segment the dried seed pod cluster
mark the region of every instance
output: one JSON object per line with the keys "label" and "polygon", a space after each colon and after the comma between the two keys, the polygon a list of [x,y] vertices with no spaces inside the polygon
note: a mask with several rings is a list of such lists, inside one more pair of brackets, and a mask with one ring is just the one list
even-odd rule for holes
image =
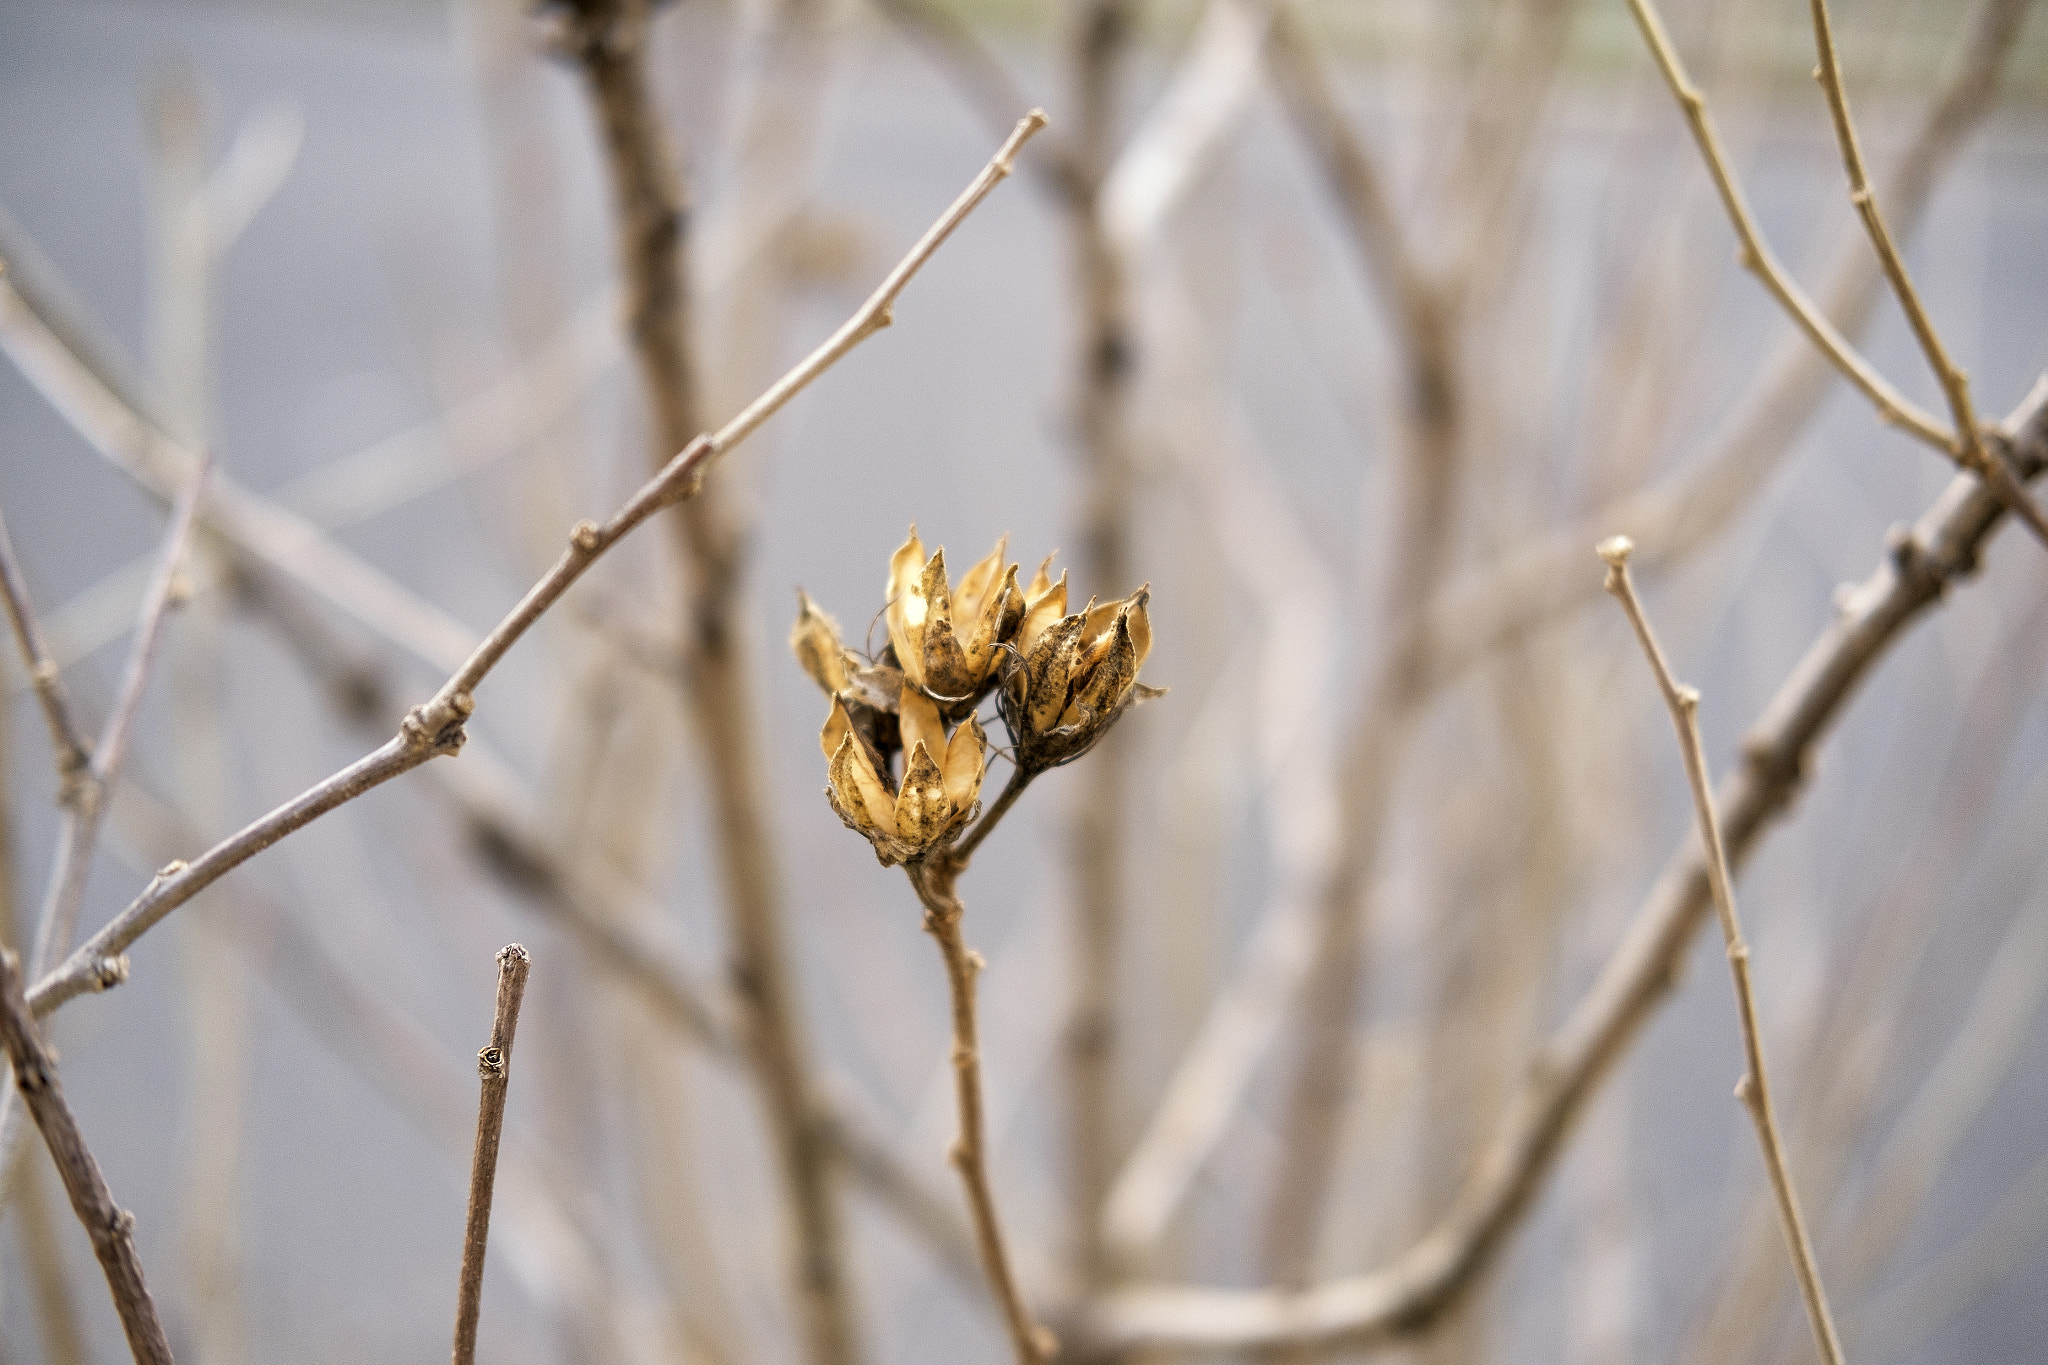
{"label": "dried seed pod cluster", "polygon": [[941,547],[928,556],[913,524],[907,541],[891,556],[884,613],[889,642],[873,662],[845,645],[836,622],[799,591],[799,615],[789,637],[793,654],[834,703],[820,740],[829,764],[828,797],[844,822],[870,840],[884,864],[914,860],[947,843],[974,817],[984,768],[985,735],[974,711],[991,693],[1011,736],[1013,757],[1026,778],[1084,754],[1133,702],[1160,693],[1137,680],[1151,645],[1147,587],[1124,599],[1068,613],[1067,577],[1051,581],[1049,555],[1027,588],[1019,588],[1017,564],[1006,563],[1007,536],[952,587]]}

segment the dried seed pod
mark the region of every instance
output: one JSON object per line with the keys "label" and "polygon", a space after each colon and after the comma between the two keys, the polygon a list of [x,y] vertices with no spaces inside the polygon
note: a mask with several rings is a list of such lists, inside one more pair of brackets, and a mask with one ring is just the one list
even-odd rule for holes
{"label": "dried seed pod", "polygon": [[[1010,664],[998,705],[1010,731],[1019,765],[1034,772],[1067,762],[1086,752],[1130,705],[1163,692],[1138,682],[1138,673],[1153,643],[1148,613],[1149,584],[1126,599],[1099,605],[1092,601],[1079,612],[1053,619],[1040,605],[1064,604],[1065,579],[1056,587],[1046,587],[1028,609],[1018,637],[1018,657]],[[1042,567],[1034,589],[1044,582],[1048,571]]]}

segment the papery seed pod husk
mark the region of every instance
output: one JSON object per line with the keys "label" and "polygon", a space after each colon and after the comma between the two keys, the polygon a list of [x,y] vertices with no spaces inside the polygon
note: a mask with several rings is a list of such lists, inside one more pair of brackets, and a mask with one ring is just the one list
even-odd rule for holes
{"label": "papery seed pod husk", "polygon": [[951,597],[948,589],[943,547],[933,554],[915,591],[923,598],[923,612],[921,685],[937,697],[950,700],[970,694],[980,679],[970,673],[962,646],[953,626]]}
{"label": "papery seed pod husk", "polygon": [[847,688],[851,669],[858,666],[858,658],[844,647],[836,620],[820,610],[802,589],[797,588],[800,610],[789,637],[790,648],[807,674],[828,694],[835,694]]}
{"label": "papery seed pod husk", "polygon": [[906,542],[892,554],[889,571],[885,612],[887,631],[898,667],[918,686],[923,687],[923,639],[925,624],[925,599],[917,589],[926,564],[921,540],[913,522]]}
{"label": "papery seed pod husk", "polygon": [[1091,648],[1089,653],[1095,657],[1092,666],[1085,668],[1073,690],[1073,698],[1060,717],[1060,725],[1085,725],[1115,710],[1136,679],[1138,656],[1129,625],[1130,610],[1127,606],[1117,614],[1100,651]]}
{"label": "papery seed pod husk", "polygon": [[831,762],[829,775],[833,795],[841,814],[859,833],[893,838],[896,834],[895,802],[868,764],[856,738],[849,733],[841,742]]}
{"label": "papery seed pod husk", "polygon": [[985,770],[984,756],[986,743],[985,733],[977,718],[970,716],[955,732],[948,746],[943,775],[945,790],[957,823],[960,816],[971,809],[977,799]]}
{"label": "papery seed pod husk", "polygon": [[995,584],[973,623],[970,635],[964,649],[964,662],[969,675],[979,684],[987,679],[995,665],[997,652],[1008,634],[1013,634],[1022,613],[1016,582],[1017,565],[1010,565],[1003,579]]}
{"label": "papery seed pod husk", "polygon": [[909,751],[904,779],[897,797],[895,815],[895,834],[906,844],[921,848],[935,842],[948,828],[952,811],[946,795],[942,773],[920,738]]}

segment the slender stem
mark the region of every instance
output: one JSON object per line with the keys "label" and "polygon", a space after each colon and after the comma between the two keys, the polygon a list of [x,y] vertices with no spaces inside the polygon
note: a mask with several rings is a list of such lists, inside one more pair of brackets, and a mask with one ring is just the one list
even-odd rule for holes
{"label": "slender stem", "polygon": [[0,516],[0,588],[19,648],[49,729],[56,767],[67,796],[90,761],[90,750],[74,724],[58,667],[43,641],[28,592],[4,519]]}
{"label": "slender stem", "polygon": [[1605,588],[1617,598],[1635,630],[1677,732],[1705,854],[1709,888],[1722,930],[1737,1000],[1747,1069],[1735,1092],[1751,1114],[1764,1155],[1788,1247],[1818,1347],[1827,1365],[1841,1365],[1843,1354],[1800,1207],[1769,1092],[1767,1074],[1750,973],[1751,954],[1743,934],[1733,895],[1729,868],[1697,720],[1699,692],[1675,679],[1636,595],[1626,566],[1632,543],[1618,535],[1600,544],[1599,553],[1608,566]]}
{"label": "slender stem", "polygon": [[1954,457],[1958,452],[1950,433],[1934,418],[1901,394],[1870,365],[1811,302],[1771,252],[1755,222],[1745,198],[1722,149],[1703,94],[1694,86],[1665,30],[1653,0],[1627,0],[1659,69],[1680,105],[1740,244],[1740,262],[1756,276],[1818,349],[1877,407],[1880,417]]}
{"label": "slender stem", "polygon": [[974,825],[953,847],[952,856],[958,867],[964,869],[974,852],[1030,784],[1034,775],[1021,766],[1013,767],[1010,778],[993,804],[988,807]]}
{"label": "slender stem", "polygon": [[1042,1365],[1056,1349],[1049,1332],[1034,1324],[1014,1279],[987,1174],[975,992],[976,977],[984,961],[966,946],[960,927],[965,908],[954,890],[959,865],[944,856],[934,861],[905,868],[926,910],[924,925],[938,943],[945,962],[951,995],[953,1031],[952,1059],[961,1132],[948,1154],[965,1187],[985,1274],[1004,1315],[1019,1365]]}
{"label": "slender stem", "polygon": [[1826,0],[1809,0],[1819,61],[1815,73],[1828,102],[1849,186],[1850,199],[1864,225],[1883,270],[1950,405],[1956,435],[1949,449],[1959,465],[1982,476],[2011,510],[2023,520],[2044,545],[2048,545],[2048,521],[2003,462],[1989,457],[1972,403],[1967,375],[1952,361],[1915,288],[1890,233],[1868,179],[1847,100]]}
{"label": "slender stem", "polygon": [[493,1025],[488,1045],[477,1054],[481,1089],[461,1269],[452,1365],[474,1365],[485,1259],[495,1177],[504,1118],[514,1037],[530,966],[530,956],[521,944],[513,943],[498,952],[499,973]]}
{"label": "slender stem", "polygon": [[141,1365],[172,1365],[172,1353],[148,1290],[134,1243],[134,1216],[118,1207],[64,1097],[54,1058],[41,1037],[25,1002],[19,958],[11,951],[0,948],[0,1041],[13,1067],[16,1084],[59,1170],[74,1210],[87,1233],[103,1269],[134,1359]]}
{"label": "slender stem", "polygon": [[[568,549],[430,700],[409,713],[397,737],[215,846],[188,865],[170,865],[116,919],[36,982],[28,997],[37,1016],[78,995],[118,984],[127,974],[120,954],[155,923],[234,867],[311,820],[434,757],[460,749],[464,723],[474,709],[472,691],[541,615],[607,550],[661,508],[694,495],[714,454],[735,445],[813,378],[882,324],[872,324],[850,341],[840,339],[855,324],[849,323],[796,367],[769,392],[780,397],[761,412],[762,402],[715,434],[698,436],[601,527],[586,521],[572,527]],[[946,235],[1006,176],[1017,147],[1045,122],[1037,111],[1023,120],[991,161],[855,316],[855,322],[886,308]]]}

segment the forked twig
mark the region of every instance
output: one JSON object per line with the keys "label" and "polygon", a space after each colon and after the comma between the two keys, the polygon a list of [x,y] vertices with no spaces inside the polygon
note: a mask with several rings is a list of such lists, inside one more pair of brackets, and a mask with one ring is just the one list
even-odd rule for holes
{"label": "forked twig", "polygon": [[103,1270],[132,1353],[139,1365],[172,1365],[172,1354],[145,1280],[133,1238],[134,1216],[118,1207],[64,1097],[54,1058],[39,1034],[25,1001],[19,958],[11,951],[0,947],[0,1041],[13,1068],[16,1085],[51,1154],[79,1220],[87,1232]]}
{"label": "forked twig", "polygon": [[137,621],[135,635],[117,696],[86,767],[70,795],[60,835],[57,856],[40,916],[29,969],[32,976],[46,970],[52,957],[68,949],[85,883],[111,791],[125,762],[130,733],[153,670],[163,621],[173,602],[176,582],[211,465],[210,457],[202,456],[173,507],[168,528]]}
{"label": "forked twig", "polygon": [[1636,595],[1626,567],[1632,542],[1620,535],[1601,542],[1598,552],[1609,568],[1604,585],[1625,610],[1652,670],[1678,736],[1705,856],[1708,884],[1723,934],[1737,1001],[1747,1069],[1736,1085],[1736,1094],[1752,1116],[1776,1200],[1785,1237],[1818,1347],[1827,1365],[1841,1365],[1842,1351],[1801,1210],[1771,1099],[1750,971],[1750,951],[1741,929],[1697,719],[1699,692],[1675,680]]}
{"label": "forked twig", "polygon": [[1722,149],[1703,94],[1690,80],[1652,0],[1627,0],[1659,68],[1685,116],[1740,245],[1740,264],[1753,272],[1806,335],[1877,408],[1882,419],[1905,430],[1946,453],[1955,454],[1950,435],[1937,420],[1902,395],[1871,366],[1812,303],[1770,251]]}
{"label": "forked twig", "polygon": [[2044,544],[2048,546],[2048,521],[2007,467],[1989,456],[1974,409],[1967,375],[1953,362],[1930,319],[1888,229],[1867,176],[1848,104],[1826,0],[1809,0],[1819,61],[1814,73],[1826,95],[1849,186],[1851,202],[1864,225],[1883,270],[1950,405],[1956,431],[1948,449],[1958,464],[1984,478]]}
{"label": "forked twig", "polygon": [[[86,764],[68,784],[52,871],[39,916],[27,970],[29,978],[38,980],[53,959],[69,948],[105,814],[126,759],[130,734],[154,668],[162,624],[173,602],[180,567],[190,539],[211,466],[211,457],[203,453],[176,499],[149,586],[145,593],[117,697]],[[11,1169],[22,1129],[11,1090],[0,1093],[0,1171]],[[111,960],[101,966],[102,978],[111,982],[126,972],[125,960]]]}
{"label": "forked twig", "polygon": [[461,1268],[452,1360],[454,1365],[474,1365],[484,1266],[498,1154],[504,1119],[514,1038],[530,965],[530,956],[520,943],[509,944],[498,953],[499,972],[493,1025],[488,1045],[477,1054],[481,1089]]}
{"label": "forked twig", "polygon": [[568,549],[431,699],[409,714],[397,737],[221,842],[188,865],[169,868],[110,923],[36,983],[28,998],[38,1016],[79,994],[116,985],[126,971],[119,956],[148,929],[221,876],[302,825],[386,781],[460,747],[475,688],[527,630],[605,552],[659,510],[691,497],[711,465],[858,343],[887,324],[891,306],[911,278],[959,223],[1010,173],[1015,152],[1046,120],[1035,110],[1020,123],[994,157],[850,320],[730,423],[692,441],[601,527],[585,520],[572,529]]}

